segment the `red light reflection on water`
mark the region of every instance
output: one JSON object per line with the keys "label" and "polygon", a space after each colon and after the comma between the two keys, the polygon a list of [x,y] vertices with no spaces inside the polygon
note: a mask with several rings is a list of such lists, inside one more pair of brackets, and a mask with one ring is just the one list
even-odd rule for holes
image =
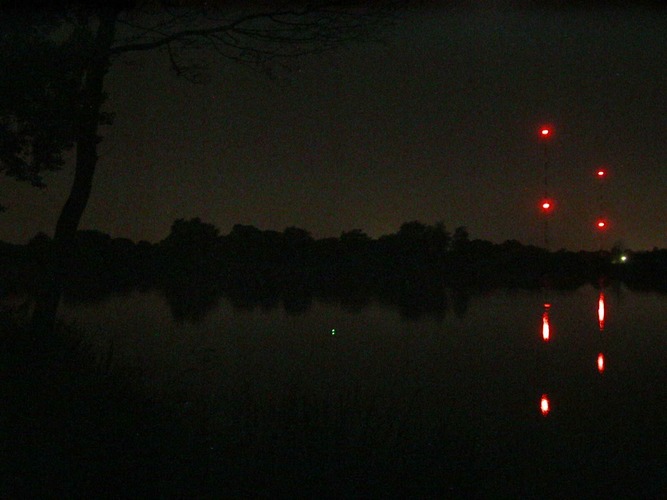
{"label": "red light reflection on water", "polygon": [[605,298],[603,292],[600,292],[598,303],[598,315],[599,327],[601,331],[604,330],[605,312]]}
{"label": "red light reflection on water", "polygon": [[545,342],[550,340],[550,329],[549,314],[550,304],[545,302],[544,307],[544,311],[542,317],[542,337]]}
{"label": "red light reflection on water", "polygon": [[542,415],[546,417],[550,411],[550,402],[548,398],[547,394],[543,394],[540,401],[540,410]]}
{"label": "red light reflection on water", "polygon": [[605,369],[605,359],[603,353],[599,353],[597,359],[597,368],[599,372],[599,373],[603,373]]}

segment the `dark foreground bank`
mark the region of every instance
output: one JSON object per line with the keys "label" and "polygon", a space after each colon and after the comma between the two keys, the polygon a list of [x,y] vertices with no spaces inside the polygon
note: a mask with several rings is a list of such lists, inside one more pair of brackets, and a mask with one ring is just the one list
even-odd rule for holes
{"label": "dark foreground bank", "polygon": [[76,340],[75,332],[60,325],[55,335],[30,341],[27,331],[3,317],[0,332],[0,396],[3,402],[0,426],[3,448],[0,476],[0,498],[82,498],[102,495],[106,497],[198,496],[205,493],[204,468],[199,462],[204,445],[195,425],[197,408],[174,401],[168,402],[150,401],[140,394],[138,379],[140,374],[118,373],[94,360],[84,346]]}

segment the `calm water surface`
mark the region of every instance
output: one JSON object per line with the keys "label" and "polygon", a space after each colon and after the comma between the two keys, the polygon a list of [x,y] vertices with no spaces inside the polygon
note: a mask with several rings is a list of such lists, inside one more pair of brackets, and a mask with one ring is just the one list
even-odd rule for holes
{"label": "calm water surface", "polygon": [[[279,307],[237,310],[224,299],[200,322],[175,322],[160,292],[134,293],[91,305],[67,305],[62,316],[80,326],[102,360],[117,366],[140,367],[145,390],[156,397],[181,398],[184,405],[205,399],[208,403],[205,425],[211,437],[211,476],[230,468],[229,450],[234,449],[239,474],[280,477],[264,490],[273,492],[298,482],[305,493],[318,493],[317,485],[330,484],[329,494],[363,495],[364,491],[393,493],[381,490],[389,475],[403,474],[409,493],[421,495],[509,496],[630,495],[655,498],[664,493],[667,450],[666,424],[667,296],[612,287],[603,291],[605,322],[599,321],[600,290],[585,286],[574,292],[501,290],[474,296],[440,314],[408,319],[397,310],[375,302],[354,311],[335,303],[314,302],[306,312],[292,316]],[[542,339],[545,322],[549,325],[549,342]]]}

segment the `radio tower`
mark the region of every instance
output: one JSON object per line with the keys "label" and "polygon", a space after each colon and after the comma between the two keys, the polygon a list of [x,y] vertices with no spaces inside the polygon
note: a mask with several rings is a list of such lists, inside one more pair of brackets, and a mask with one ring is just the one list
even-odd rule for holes
{"label": "radio tower", "polygon": [[598,180],[598,217],[595,224],[598,231],[600,256],[602,256],[603,248],[603,235],[608,227],[609,223],[605,215],[604,185],[607,175],[607,170],[602,167],[596,170],[596,177]]}
{"label": "radio tower", "polygon": [[[544,174],[543,172],[544,192],[540,204],[540,208],[544,217],[544,243],[546,251],[549,252],[550,248],[549,229],[549,219],[554,209],[554,202],[550,195],[549,188],[549,164],[548,147],[552,134],[552,130],[550,126],[544,126],[540,128],[539,134],[544,150]],[[550,338],[550,321],[549,317],[551,305],[548,291],[550,284],[548,265],[543,277],[544,303],[544,309],[542,317],[542,336],[544,341],[548,342]]]}
{"label": "radio tower", "polygon": [[549,164],[548,145],[552,135],[552,129],[548,126],[543,126],[540,130],[540,138],[544,147],[544,194],[540,204],[540,207],[544,215],[544,244],[546,249],[550,250],[549,227],[549,220],[554,208],[554,202],[549,193]]}

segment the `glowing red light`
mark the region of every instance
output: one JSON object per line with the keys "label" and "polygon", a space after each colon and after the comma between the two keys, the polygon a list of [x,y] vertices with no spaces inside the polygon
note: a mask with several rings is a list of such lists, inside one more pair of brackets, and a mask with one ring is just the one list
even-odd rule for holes
{"label": "glowing red light", "polygon": [[540,410],[543,416],[547,416],[550,411],[550,403],[547,394],[543,394],[540,401]]}
{"label": "glowing red light", "polygon": [[598,220],[596,224],[599,229],[604,229],[606,226],[607,225],[605,221],[603,220]]}
{"label": "glowing red light", "polygon": [[542,337],[545,342],[549,341],[550,337],[550,330],[549,315],[547,310],[545,310],[542,317],[543,324],[542,325]]}
{"label": "glowing red light", "polygon": [[599,296],[598,305],[598,315],[599,327],[601,331],[604,329],[605,311],[605,298],[603,293],[601,292]]}
{"label": "glowing red light", "polygon": [[549,199],[543,199],[540,204],[540,208],[541,208],[543,212],[547,213],[551,212],[554,208],[554,204],[553,200]]}
{"label": "glowing red light", "polygon": [[597,172],[598,179],[599,178],[601,178],[605,176],[606,175],[606,171],[602,169],[599,169]]}
{"label": "glowing red light", "polygon": [[603,353],[599,353],[597,359],[597,368],[599,372],[599,373],[603,373],[605,369],[605,361]]}
{"label": "glowing red light", "polygon": [[551,133],[551,131],[550,129],[545,127],[546,128],[542,128],[540,132],[541,136],[544,138],[548,137]]}

